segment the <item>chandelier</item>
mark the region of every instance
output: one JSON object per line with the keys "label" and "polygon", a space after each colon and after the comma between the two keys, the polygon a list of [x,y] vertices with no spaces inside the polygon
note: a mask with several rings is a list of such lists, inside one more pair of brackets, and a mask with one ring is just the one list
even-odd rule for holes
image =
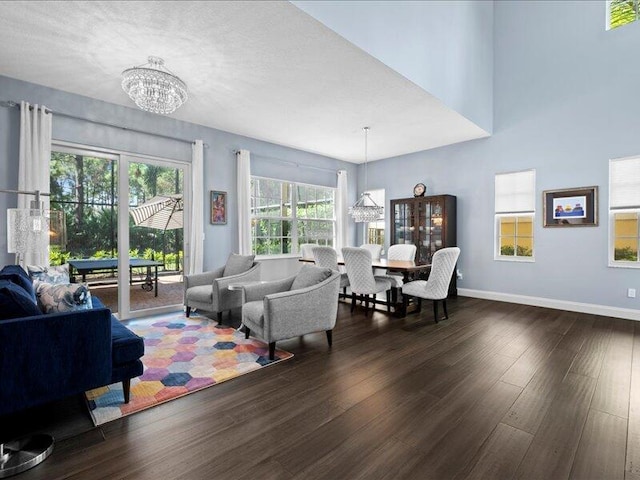
{"label": "chandelier", "polygon": [[158,57],[149,56],[147,64],[131,68],[123,71],[122,88],[140,109],[154,113],[167,115],[172,113],[188,99],[186,84],[164,66],[164,60]]}
{"label": "chandelier", "polygon": [[365,188],[359,199],[353,206],[349,208],[349,213],[355,222],[359,223],[366,222],[373,222],[379,220],[384,211],[384,206],[378,206],[367,191],[367,183],[368,147],[368,135],[369,127],[364,127],[365,137]]}

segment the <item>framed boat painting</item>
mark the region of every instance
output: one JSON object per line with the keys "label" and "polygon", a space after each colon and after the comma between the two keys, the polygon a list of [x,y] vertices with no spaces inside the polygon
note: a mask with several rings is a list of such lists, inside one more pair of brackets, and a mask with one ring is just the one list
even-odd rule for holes
{"label": "framed boat painting", "polygon": [[585,187],[543,191],[544,219],[544,227],[598,226],[597,202],[598,186],[591,186]]}

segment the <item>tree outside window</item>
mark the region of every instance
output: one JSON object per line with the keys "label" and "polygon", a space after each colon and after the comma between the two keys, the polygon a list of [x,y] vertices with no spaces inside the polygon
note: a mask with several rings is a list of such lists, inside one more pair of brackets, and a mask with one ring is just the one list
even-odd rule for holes
{"label": "tree outside window", "polygon": [[613,29],[636,21],[639,16],[639,0],[610,0],[606,2],[607,6],[607,29]]}

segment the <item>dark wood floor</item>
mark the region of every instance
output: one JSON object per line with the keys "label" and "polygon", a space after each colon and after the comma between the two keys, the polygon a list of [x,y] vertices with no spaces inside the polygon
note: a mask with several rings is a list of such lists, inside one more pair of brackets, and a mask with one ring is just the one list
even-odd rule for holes
{"label": "dark wood floor", "polygon": [[467,298],[450,301],[450,320],[434,325],[430,307],[403,320],[391,319],[378,312],[366,319],[360,309],[352,316],[347,305],[341,303],[332,352],[328,352],[324,334],[310,335],[278,344],[296,354],[293,359],[60,441],[52,456],[41,465],[20,476],[20,480],[70,478],[105,479],[358,479],[640,479],[640,324],[631,321]]}

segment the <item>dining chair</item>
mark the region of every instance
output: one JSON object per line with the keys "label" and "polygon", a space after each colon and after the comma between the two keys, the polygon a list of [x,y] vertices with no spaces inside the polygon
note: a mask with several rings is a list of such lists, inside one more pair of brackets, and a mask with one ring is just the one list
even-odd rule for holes
{"label": "dining chair", "polygon": [[375,309],[376,294],[386,292],[386,301],[387,309],[390,313],[391,303],[390,293],[391,281],[383,277],[374,276],[373,272],[371,252],[365,248],[349,247],[343,247],[342,253],[349,281],[352,294],[352,299],[351,312],[355,310],[356,299],[358,295],[365,303],[365,315],[367,315],[370,298],[369,296],[372,295],[373,304]]}
{"label": "dining chair", "polygon": [[[387,251],[387,261],[414,261],[417,249],[414,244],[394,244],[396,245],[391,245]],[[392,300],[395,304],[398,299],[398,289],[401,288],[404,282],[404,276],[402,273],[388,269],[385,273],[385,276],[390,279],[392,287]]]}
{"label": "dining chair", "polygon": [[[387,261],[414,261],[417,249],[414,244],[394,244],[396,245],[391,245],[387,251]],[[400,273],[388,271],[387,275],[392,279],[392,287],[399,288],[403,285],[403,275]]]}
{"label": "dining chair", "polygon": [[[334,248],[326,246],[315,246],[312,249],[313,256],[316,266],[328,268],[340,272],[338,264],[337,253]],[[348,275],[345,273],[341,273],[340,286],[343,292],[343,298],[346,298],[347,293],[346,290],[349,285]]]}
{"label": "dining chair", "polygon": [[438,301],[442,299],[444,312],[444,319],[448,318],[446,301],[448,294],[449,286],[451,279],[460,251],[459,247],[448,247],[436,251],[432,258],[432,265],[428,280],[418,280],[409,282],[403,285],[402,290],[404,308],[405,312],[409,297],[418,297],[418,305],[417,312],[420,312],[421,304],[422,299],[433,300],[433,309],[435,322],[438,323]]}
{"label": "dining chair", "polygon": [[308,259],[312,259],[313,257],[312,249],[317,246],[319,245],[316,244],[306,243],[304,244],[300,244],[300,251],[302,258]]}
{"label": "dining chair", "polygon": [[376,244],[362,244],[360,248],[362,248],[366,249],[371,253],[372,259],[373,260],[380,260],[382,249],[382,245]]}

